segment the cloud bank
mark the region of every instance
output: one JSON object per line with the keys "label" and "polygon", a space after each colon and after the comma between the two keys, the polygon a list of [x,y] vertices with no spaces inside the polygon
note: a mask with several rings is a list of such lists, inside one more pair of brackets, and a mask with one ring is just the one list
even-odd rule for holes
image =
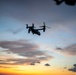
{"label": "cloud bank", "polygon": [[59,48],[61,47],[56,48],[55,52],[56,51],[59,52],[65,55],[72,56],[76,56],[76,44],[71,44],[73,45],[70,45],[64,48]]}
{"label": "cloud bank", "polygon": [[74,63],[73,68],[68,69],[69,71],[76,72],[76,63],[75,65]]}
{"label": "cloud bank", "polygon": [[0,59],[0,64],[5,64],[9,65],[7,64],[12,65],[10,64],[16,65],[25,64],[29,64],[33,62],[40,62],[49,60],[53,58],[53,57],[49,55],[44,52],[39,50],[39,46],[30,42],[26,40],[20,40],[16,41],[0,41],[0,47],[4,50],[1,50]]}

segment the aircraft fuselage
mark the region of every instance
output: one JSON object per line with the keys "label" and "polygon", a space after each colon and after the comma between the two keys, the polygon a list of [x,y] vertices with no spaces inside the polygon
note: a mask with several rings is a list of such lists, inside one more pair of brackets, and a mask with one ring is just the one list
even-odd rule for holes
{"label": "aircraft fuselage", "polygon": [[31,29],[32,33],[34,34],[41,35],[39,31],[36,29]]}

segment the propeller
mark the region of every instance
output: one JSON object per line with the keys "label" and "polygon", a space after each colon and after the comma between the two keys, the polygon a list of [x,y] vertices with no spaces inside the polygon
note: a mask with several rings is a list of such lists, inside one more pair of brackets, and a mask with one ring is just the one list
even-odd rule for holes
{"label": "propeller", "polygon": [[34,28],[34,23],[32,23],[32,27]]}
{"label": "propeller", "polygon": [[28,24],[26,24],[26,28],[28,29]]}
{"label": "propeller", "polygon": [[26,24],[26,28],[28,29],[29,28],[37,28],[35,27],[34,27],[34,23],[32,23],[32,26],[28,26],[28,24]]}
{"label": "propeller", "polygon": [[37,27],[34,27],[34,23],[32,23],[32,27],[35,28]]}
{"label": "propeller", "polygon": [[42,27],[43,27],[43,32],[45,32],[46,28],[46,27],[49,28],[51,27],[49,27],[45,25],[45,22],[43,22],[43,26],[39,26]]}

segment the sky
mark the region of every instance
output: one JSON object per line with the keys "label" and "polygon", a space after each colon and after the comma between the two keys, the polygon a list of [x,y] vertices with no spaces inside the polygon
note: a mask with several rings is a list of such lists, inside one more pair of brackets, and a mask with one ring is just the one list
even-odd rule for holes
{"label": "sky", "polygon": [[[56,2],[53,0],[0,0],[0,75],[76,75],[76,5],[74,6],[66,5],[64,2],[60,5],[56,5]],[[39,36],[35,34],[33,35],[30,31],[30,34],[28,34],[28,29],[26,29],[26,25],[27,23],[30,27],[31,26],[33,22],[34,24],[37,29],[41,27],[38,27],[43,25],[43,22],[45,22],[46,26],[50,27],[50,29],[48,28],[47,27],[45,32],[41,31],[38,31],[42,34]]]}

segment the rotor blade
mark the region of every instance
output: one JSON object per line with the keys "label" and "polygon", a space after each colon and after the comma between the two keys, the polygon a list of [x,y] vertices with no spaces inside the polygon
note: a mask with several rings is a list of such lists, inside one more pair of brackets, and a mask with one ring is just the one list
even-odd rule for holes
{"label": "rotor blade", "polygon": [[34,28],[34,23],[32,23],[32,27]]}
{"label": "rotor blade", "polygon": [[45,27],[43,26],[38,26],[41,27]]}
{"label": "rotor blade", "polygon": [[26,28],[28,29],[28,24],[26,24]]}

